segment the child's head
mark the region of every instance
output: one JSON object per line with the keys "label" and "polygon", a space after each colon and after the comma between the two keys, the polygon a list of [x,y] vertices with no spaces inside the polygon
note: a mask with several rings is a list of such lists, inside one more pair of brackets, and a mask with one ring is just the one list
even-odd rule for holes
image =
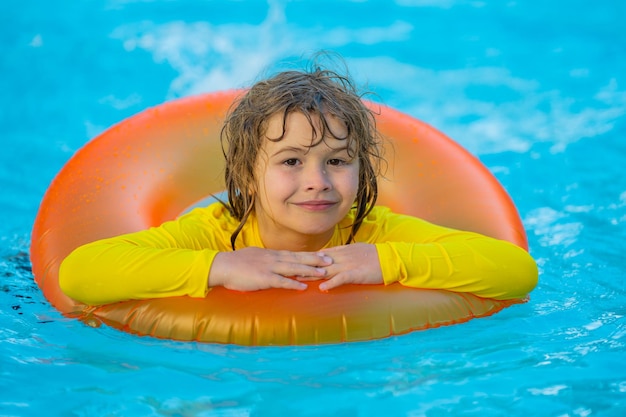
{"label": "child's head", "polygon": [[[359,164],[359,184],[354,204],[356,211],[349,241],[353,239],[362,221],[374,206],[377,196],[377,176],[380,156],[379,142],[373,113],[363,104],[351,78],[332,71],[316,67],[307,71],[285,71],[257,83],[238,101],[226,120],[221,134],[226,162],[225,177],[230,209],[233,215],[242,222],[232,238],[233,248],[236,236],[254,208],[259,186],[255,171],[264,142],[269,140],[266,136],[268,121],[272,116],[279,115],[285,124],[287,116],[293,113],[301,113],[309,122],[316,138],[322,138],[327,135],[344,142]],[[329,117],[344,123],[348,135],[338,135],[329,128]],[[311,147],[318,145],[322,140],[315,141],[312,137]]]}

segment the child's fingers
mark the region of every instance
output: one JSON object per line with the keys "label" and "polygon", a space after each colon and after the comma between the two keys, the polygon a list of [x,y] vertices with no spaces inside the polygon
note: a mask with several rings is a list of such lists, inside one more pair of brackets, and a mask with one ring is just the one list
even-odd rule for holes
{"label": "child's fingers", "polygon": [[286,251],[281,253],[281,260],[285,262],[299,263],[311,266],[319,267],[331,265],[333,262],[332,258],[322,253],[302,252],[288,252]]}
{"label": "child's fingers", "polygon": [[339,274],[327,280],[322,283],[318,287],[320,291],[326,292],[332,289],[348,283],[350,282],[345,277],[346,275]]}
{"label": "child's fingers", "polygon": [[279,276],[275,276],[275,278],[270,282],[271,288],[279,288],[297,290],[304,290],[307,288],[307,284],[300,282],[296,280]]}
{"label": "child's fingers", "polygon": [[322,254],[303,252],[293,252],[283,251],[278,253],[278,258],[272,267],[272,272],[287,277],[310,277],[313,279],[320,279],[326,276],[327,272],[324,267],[331,265],[333,261],[330,257]]}
{"label": "child's fingers", "polygon": [[299,281],[303,282],[318,281],[326,278],[326,275],[321,275],[323,276],[294,276],[293,278]]}
{"label": "child's fingers", "polygon": [[326,269],[317,267],[294,263],[280,263],[272,266],[272,272],[276,274],[280,275],[284,277],[296,278],[301,277],[310,277],[318,280],[323,278],[328,275]]}

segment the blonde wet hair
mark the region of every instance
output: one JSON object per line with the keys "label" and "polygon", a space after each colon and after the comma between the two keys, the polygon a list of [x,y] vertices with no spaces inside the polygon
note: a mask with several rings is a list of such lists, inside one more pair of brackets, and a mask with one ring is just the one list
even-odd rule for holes
{"label": "blonde wet hair", "polygon": [[[256,83],[237,101],[227,117],[221,132],[222,147],[225,158],[225,180],[228,196],[228,203],[223,203],[240,223],[231,236],[231,244],[234,251],[236,238],[253,210],[257,191],[257,180],[254,175],[258,156],[265,140],[281,141],[282,137],[268,139],[265,135],[269,118],[276,114],[283,114],[283,136],[287,115],[296,112],[302,113],[308,119],[313,131],[311,148],[321,142],[328,135],[340,140],[346,140],[347,147],[359,163],[359,186],[354,204],[355,218],[346,244],[353,242],[360,226],[375,204],[378,196],[377,177],[381,159],[381,147],[374,114],[362,101],[362,97],[350,76],[314,65],[309,69],[284,71]],[[348,134],[344,137],[338,137],[329,127],[327,117],[334,117],[345,124]],[[318,117],[321,123],[314,123]]]}

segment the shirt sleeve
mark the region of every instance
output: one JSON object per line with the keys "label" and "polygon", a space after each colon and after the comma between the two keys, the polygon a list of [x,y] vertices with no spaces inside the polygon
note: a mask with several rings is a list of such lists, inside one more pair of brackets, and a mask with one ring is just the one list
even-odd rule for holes
{"label": "shirt sleeve", "polygon": [[458,292],[468,292],[482,297],[500,299],[524,298],[537,285],[538,273],[536,263],[527,251],[509,242],[492,238],[475,233],[460,231],[439,226],[412,217],[388,213],[376,240],[376,245],[385,284],[397,282],[410,287],[433,289],[443,289]]}
{"label": "shirt sleeve", "polygon": [[59,274],[59,284],[64,293],[72,298],[89,305],[100,305],[124,300],[168,297],[186,295],[193,297],[204,297],[208,290],[208,276],[213,260],[219,251],[228,250],[223,246],[227,231],[208,208],[198,209],[176,220],[164,223],[160,226],[137,232],[96,241],[77,248],[61,263]]}

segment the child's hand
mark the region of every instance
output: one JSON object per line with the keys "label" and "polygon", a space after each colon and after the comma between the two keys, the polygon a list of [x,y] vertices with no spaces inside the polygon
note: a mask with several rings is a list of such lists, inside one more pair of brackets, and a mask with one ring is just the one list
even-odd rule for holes
{"label": "child's hand", "polygon": [[[319,290],[326,291],[344,284],[383,284],[382,272],[375,244],[356,243],[343,246],[334,247],[325,249],[319,253],[332,258],[332,263],[324,268],[328,272],[324,278],[326,281],[319,285]],[[302,280],[321,279],[316,277],[296,278]]]}
{"label": "child's hand", "polygon": [[221,252],[214,259],[209,275],[209,287],[222,286],[231,290],[250,291],[272,288],[280,288],[300,290],[307,289],[307,284],[288,277],[304,276],[319,280],[327,276],[327,271],[323,268],[330,265],[333,261],[329,257],[319,253],[309,252],[301,252],[279,251],[253,247],[249,247],[231,252]]}

